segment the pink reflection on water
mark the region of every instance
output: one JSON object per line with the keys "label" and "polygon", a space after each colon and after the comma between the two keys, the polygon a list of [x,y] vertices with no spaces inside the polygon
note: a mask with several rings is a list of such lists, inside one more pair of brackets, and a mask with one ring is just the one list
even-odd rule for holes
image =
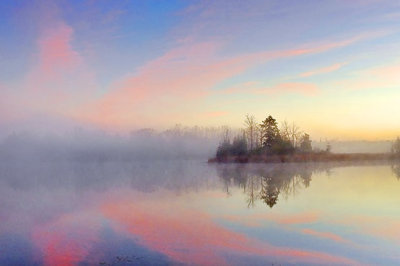
{"label": "pink reflection on water", "polygon": [[250,227],[260,227],[265,225],[265,222],[272,222],[276,223],[280,225],[289,225],[308,224],[316,222],[319,220],[319,214],[315,212],[306,212],[302,213],[287,214],[279,213],[259,213],[251,215],[242,216],[230,215],[223,216],[224,219],[233,222],[241,224]]}
{"label": "pink reflection on water", "polygon": [[315,236],[315,237],[327,239],[335,241],[341,243],[348,243],[350,242],[344,239],[340,236],[330,232],[323,232],[312,230],[314,229],[305,228],[300,231],[305,234]]}
{"label": "pink reflection on water", "polygon": [[334,219],[332,222],[336,224],[339,224],[354,228],[354,232],[355,231],[364,235],[368,235],[372,236],[386,240],[393,241],[400,244],[400,217],[381,216],[377,216],[367,215],[362,214],[360,215],[354,215],[346,217],[346,219],[340,218]]}
{"label": "pink reflection on water", "polygon": [[131,195],[122,197],[117,197],[101,205],[101,211],[104,216],[113,221],[115,230],[123,234],[128,234],[145,246],[151,249],[162,253],[177,262],[207,265],[220,265],[227,264],[224,254],[233,252],[239,255],[254,255],[268,257],[279,260],[294,262],[339,264],[354,265],[359,263],[352,260],[323,253],[276,247],[249,237],[243,234],[231,231],[215,223],[212,216],[205,211],[201,211],[190,208],[187,204],[177,201],[163,200],[159,197],[157,200],[140,198]]}
{"label": "pink reflection on water", "polygon": [[[43,260],[45,265],[75,265],[83,261],[95,263],[101,261],[100,254],[93,254],[93,247],[102,240],[100,235],[101,227],[101,220],[109,220],[111,226],[116,233],[129,238],[150,249],[165,255],[175,262],[187,264],[216,265],[224,265],[230,263],[226,254],[258,256],[267,260],[295,263],[315,263],[357,265],[357,262],[343,257],[335,256],[326,253],[295,249],[275,247],[268,243],[225,228],[216,222],[221,217],[229,217],[233,220],[256,221],[265,221],[267,216],[272,221],[282,225],[305,224],[316,221],[320,215],[313,213],[303,213],[288,215],[276,213],[272,215],[260,214],[242,217],[224,214],[224,208],[219,208],[219,213],[215,216],[208,211],[210,202],[201,202],[209,196],[215,199],[221,198],[219,193],[199,192],[195,195],[179,195],[164,192],[150,193],[141,193],[136,191],[120,189],[116,193],[110,192],[104,193],[89,204],[84,204],[82,209],[55,217],[49,222],[35,226],[32,235],[33,242],[40,252],[41,256],[38,260]],[[314,232],[304,231],[317,237],[333,237],[330,235],[318,235]],[[246,226],[249,224],[240,224]]]}
{"label": "pink reflection on water", "polygon": [[97,221],[87,215],[83,216],[82,213],[71,213],[73,214],[63,215],[51,222],[38,226],[33,230],[32,237],[33,241],[40,251],[44,265],[75,265],[85,259],[89,254],[92,246],[99,241],[99,229],[100,227]]}

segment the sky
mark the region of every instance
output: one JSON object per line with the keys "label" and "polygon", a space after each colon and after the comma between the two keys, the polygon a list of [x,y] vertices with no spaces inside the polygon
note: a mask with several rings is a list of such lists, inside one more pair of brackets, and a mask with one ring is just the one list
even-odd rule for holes
{"label": "sky", "polygon": [[3,0],[0,4],[0,129],[8,132],[16,130],[66,130],[75,126],[88,126],[112,132],[126,132],[145,127],[163,129],[178,124],[186,125],[242,127],[245,114],[253,114],[259,122],[270,114],[279,121],[294,121],[314,138],[359,139],[375,140],[392,139],[400,134],[400,44],[400,1],[396,0],[267,1],[25,1]]}

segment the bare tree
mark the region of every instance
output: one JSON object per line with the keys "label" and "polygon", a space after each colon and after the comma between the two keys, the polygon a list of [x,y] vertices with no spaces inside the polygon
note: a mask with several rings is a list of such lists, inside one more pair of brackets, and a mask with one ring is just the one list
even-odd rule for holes
{"label": "bare tree", "polygon": [[297,125],[293,122],[292,123],[290,130],[290,134],[292,141],[292,143],[294,147],[298,146],[298,144],[301,138],[303,133]]}
{"label": "bare tree", "polygon": [[290,132],[290,125],[288,121],[286,120],[285,119],[282,123],[280,131],[282,139],[283,139],[287,141],[291,141]]}
{"label": "bare tree", "polygon": [[245,193],[247,193],[247,200],[246,198],[247,203],[247,207],[254,207],[255,205],[255,203],[258,198],[258,192],[259,188],[257,180],[258,176],[254,175],[249,175],[247,181],[246,179]]}
{"label": "bare tree", "polygon": [[298,126],[293,122],[291,124],[285,120],[282,124],[281,127],[281,134],[282,138],[291,142],[293,146],[293,147],[297,147],[302,136],[302,132]]}
{"label": "bare tree", "polygon": [[246,128],[245,129],[245,133],[250,150],[254,150],[257,146],[258,138],[258,125],[256,121],[254,116],[252,115],[247,114],[244,122]]}
{"label": "bare tree", "polygon": [[222,141],[225,142],[230,142],[231,131],[229,127],[227,126],[222,126]]}

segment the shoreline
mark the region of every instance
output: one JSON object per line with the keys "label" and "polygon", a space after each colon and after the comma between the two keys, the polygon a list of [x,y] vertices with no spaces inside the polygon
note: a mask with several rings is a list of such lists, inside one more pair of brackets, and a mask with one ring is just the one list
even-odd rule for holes
{"label": "shoreline", "polygon": [[279,155],[254,155],[232,156],[227,156],[223,158],[216,158],[216,157],[208,159],[208,163],[296,163],[319,162],[335,162],[358,161],[391,161],[396,159],[400,159],[399,157],[391,153],[305,153],[303,154]]}

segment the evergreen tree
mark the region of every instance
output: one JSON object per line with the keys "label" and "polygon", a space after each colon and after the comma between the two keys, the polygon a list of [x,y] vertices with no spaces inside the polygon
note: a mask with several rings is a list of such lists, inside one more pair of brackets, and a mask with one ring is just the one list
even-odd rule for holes
{"label": "evergreen tree", "polygon": [[276,121],[270,114],[260,125],[262,141],[262,146],[270,150],[275,143],[280,139],[280,136],[277,122]]}

